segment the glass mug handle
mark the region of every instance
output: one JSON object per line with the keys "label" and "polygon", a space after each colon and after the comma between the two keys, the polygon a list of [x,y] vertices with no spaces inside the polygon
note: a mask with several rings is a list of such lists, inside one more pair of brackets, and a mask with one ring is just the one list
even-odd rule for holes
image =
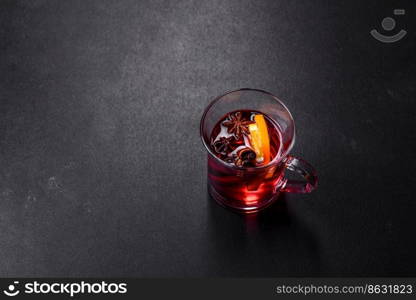
{"label": "glass mug handle", "polygon": [[281,187],[280,191],[284,192],[295,193],[309,193],[314,190],[317,186],[317,177],[315,169],[307,162],[299,158],[288,155],[283,162],[287,170],[300,174],[305,180],[295,180],[284,178]]}

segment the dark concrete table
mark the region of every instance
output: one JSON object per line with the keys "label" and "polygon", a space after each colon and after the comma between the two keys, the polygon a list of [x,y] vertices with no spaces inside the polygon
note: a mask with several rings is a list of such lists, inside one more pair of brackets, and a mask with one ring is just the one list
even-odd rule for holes
{"label": "dark concrete table", "polygon": [[[416,77],[414,1],[383,3],[376,1],[337,1],[201,1],[3,1],[0,6],[0,276],[318,276],[415,275],[415,139],[415,81]],[[253,87],[267,90],[279,96],[293,113],[297,126],[297,141],[293,153],[305,158],[317,168],[320,180],[318,190],[310,195],[286,195],[273,207],[258,216],[245,217],[230,212],[213,203],[206,193],[206,154],[199,137],[199,121],[204,108],[216,95],[242,87]],[[395,34],[402,28],[408,31],[407,36],[397,43],[383,44],[370,36],[371,29],[381,30],[381,20],[388,15],[396,20]],[[393,16],[394,8],[406,9],[406,15]]]}

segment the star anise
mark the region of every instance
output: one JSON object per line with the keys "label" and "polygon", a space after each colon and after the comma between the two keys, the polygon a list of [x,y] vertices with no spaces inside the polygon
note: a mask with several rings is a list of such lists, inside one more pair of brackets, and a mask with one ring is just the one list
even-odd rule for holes
{"label": "star anise", "polygon": [[240,139],[241,134],[249,135],[248,125],[252,124],[255,122],[248,120],[246,120],[242,119],[242,115],[241,112],[237,112],[234,114],[229,114],[228,120],[224,121],[222,124],[227,127],[227,130],[229,134],[234,134],[237,139]]}
{"label": "star anise", "polygon": [[223,155],[227,155],[227,153],[235,149],[234,142],[235,144],[235,139],[232,135],[231,137],[220,137],[219,139],[212,143],[214,150],[218,153]]}

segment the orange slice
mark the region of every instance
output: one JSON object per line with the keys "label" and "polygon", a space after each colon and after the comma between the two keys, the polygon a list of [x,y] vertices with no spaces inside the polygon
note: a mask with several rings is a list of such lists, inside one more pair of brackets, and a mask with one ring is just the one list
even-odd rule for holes
{"label": "orange slice", "polygon": [[249,125],[250,137],[250,141],[253,148],[256,154],[256,159],[258,163],[266,164],[270,162],[270,141],[266,122],[264,116],[260,114],[256,114],[254,118],[255,123]]}

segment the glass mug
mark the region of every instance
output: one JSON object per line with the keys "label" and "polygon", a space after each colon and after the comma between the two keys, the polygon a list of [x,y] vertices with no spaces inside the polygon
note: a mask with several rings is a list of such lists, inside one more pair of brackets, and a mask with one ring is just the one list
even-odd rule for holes
{"label": "glass mug", "polygon": [[[295,124],[290,112],[282,102],[275,96],[265,91],[245,88],[229,92],[214,99],[204,111],[200,125],[201,138],[208,152],[208,190],[211,196],[219,203],[226,207],[245,213],[257,212],[273,203],[278,197],[281,192],[300,193],[309,193],[317,187],[317,176],[313,167],[302,159],[289,155],[295,141]],[[280,151],[269,163],[261,166],[240,167],[226,163],[215,155],[211,147],[211,135],[216,124],[228,113],[241,110],[257,111],[266,115],[274,123],[275,129],[279,131],[280,141]],[[293,180],[286,177],[288,171],[298,173],[303,180]]]}

